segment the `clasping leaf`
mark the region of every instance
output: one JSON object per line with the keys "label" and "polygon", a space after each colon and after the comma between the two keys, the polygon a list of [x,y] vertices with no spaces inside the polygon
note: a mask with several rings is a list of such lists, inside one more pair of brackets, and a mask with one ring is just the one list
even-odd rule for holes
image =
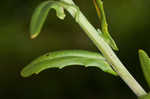
{"label": "clasping leaf", "polygon": [[[118,51],[119,50],[115,42],[111,36],[108,30],[108,26],[105,14],[103,5],[103,1],[101,0],[93,0],[95,5],[96,10],[99,18],[101,22],[101,27],[102,33],[101,37],[102,35],[103,37],[103,38],[114,50]],[[101,32],[101,31],[99,31],[99,28],[98,31],[98,32]]]}
{"label": "clasping leaf", "polygon": [[93,66],[95,66],[99,68],[105,72],[115,75],[116,75],[116,74],[111,67],[106,61],[104,57],[100,54],[93,52],[86,51],[80,50],[68,50],[64,51],[60,51],[52,52],[46,54],[42,56],[41,56],[33,61],[28,65],[21,71],[21,75],[24,77],[26,77],[30,76],[35,73],[36,74],[37,74],[46,69],[51,68],[58,68],[60,69],[66,66],[77,65],[82,65],[86,67]]}

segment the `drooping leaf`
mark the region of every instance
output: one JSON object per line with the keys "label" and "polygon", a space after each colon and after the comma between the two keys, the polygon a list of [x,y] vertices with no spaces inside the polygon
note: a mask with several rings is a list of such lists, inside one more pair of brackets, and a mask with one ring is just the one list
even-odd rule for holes
{"label": "drooping leaf", "polygon": [[142,69],[146,80],[150,88],[150,59],[146,52],[143,50],[139,50],[139,57]]}
{"label": "drooping leaf", "polygon": [[109,72],[108,73],[116,75],[116,74],[111,67],[106,61],[104,57],[101,55],[97,53],[93,52],[86,51],[80,50],[68,50],[64,51],[60,51],[52,52],[46,54],[42,56],[41,56],[33,61],[22,70],[21,73],[22,76],[25,77],[31,76],[33,74],[37,74],[46,69],[51,68],[60,68],[60,69],[66,66],[75,65],[84,65],[85,67],[94,66],[98,67],[99,68],[105,72]]}
{"label": "drooping leaf", "polygon": [[[45,1],[39,5],[35,10],[31,19],[30,30],[31,38],[33,38],[37,37],[40,32],[47,17],[49,12],[50,12],[51,8],[52,9],[56,10],[56,14],[58,18],[63,20],[65,17],[64,9],[67,9],[69,7],[73,7],[77,9],[77,15],[78,13],[79,8],[77,6],[70,4],[68,4],[62,1]],[[77,19],[76,16],[75,19]]]}
{"label": "drooping leaf", "polygon": [[139,99],[150,99],[150,93],[147,95],[139,97]]}
{"label": "drooping leaf", "polygon": [[104,39],[114,50],[118,51],[119,50],[115,42],[111,36],[108,30],[108,26],[106,18],[104,9],[103,5],[103,1],[101,0],[93,0],[95,7],[99,18],[101,22],[101,24],[102,34]]}
{"label": "drooping leaf", "polygon": [[52,8],[55,9],[57,14],[58,18],[62,19],[66,18],[65,17],[64,11],[62,6],[59,5],[62,5],[61,2],[55,1],[45,1],[42,3],[36,8],[31,20],[30,28],[31,38],[35,38],[40,32],[43,25],[47,17],[48,13]]}

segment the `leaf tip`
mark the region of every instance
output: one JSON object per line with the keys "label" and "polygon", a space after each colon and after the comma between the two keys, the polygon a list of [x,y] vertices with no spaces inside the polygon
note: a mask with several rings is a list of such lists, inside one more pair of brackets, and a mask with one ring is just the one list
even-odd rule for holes
{"label": "leaf tip", "polygon": [[139,49],[138,52],[140,57],[143,56],[143,55],[148,57],[147,53],[142,49]]}
{"label": "leaf tip", "polygon": [[28,77],[27,74],[26,76],[23,70],[20,72],[21,77],[25,78]]}
{"label": "leaf tip", "polygon": [[26,78],[32,75],[32,73],[29,73],[27,69],[27,67],[26,67],[22,69],[20,73],[21,77]]}
{"label": "leaf tip", "polygon": [[119,51],[119,49],[116,44],[114,40],[111,38],[110,39],[110,43],[109,44],[112,48],[113,50],[118,51]]}
{"label": "leaf tip", "polygon": [[29,37],[32,39],[33,39],[37,37],[38,35],[38,33],[35,33]]}
{"label": "leaf tip", "polygon": [[119,48],[115,45],[113,49],[116,51],[119,51]]}
{"label": "leaf tip", "polygon": [[144,51],[141,49],[138,50],[139,53]]}
{"label": "leaf tip", "polygon": [[65,14],[61,14],[63,15],[58,15],[60,16],[56,15],[59,17],[59,19],[64,20],[66,16]]}

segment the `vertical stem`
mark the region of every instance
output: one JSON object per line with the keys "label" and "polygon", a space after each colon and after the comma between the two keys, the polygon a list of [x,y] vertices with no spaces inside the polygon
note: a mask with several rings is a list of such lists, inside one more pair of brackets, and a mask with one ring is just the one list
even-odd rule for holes
{"label": "vertical stem", "polygon": [[[69,7],[71,8],[67,8],[67,10],[75,19],[76,17],[76,13],[80,13],[79,14],[77,22],[85,32],[88,36],[93,42],[102,53],[110,64],[111,64],[114,69],[123,80],[131,89],[134,93],[138,96],[146,95],[147,94],[144,90],[139,84],[132,76],[121,62],[110,47],[103,39],[104,38],[100,37],[98,33],[94,27],[90,24],[86,18],[82,13],[83,12],[78,12],[76,11],[78,10],[73,7]],[[60,0],[70,4],[73,4],[74,6],[74,2],[71,0]]]}

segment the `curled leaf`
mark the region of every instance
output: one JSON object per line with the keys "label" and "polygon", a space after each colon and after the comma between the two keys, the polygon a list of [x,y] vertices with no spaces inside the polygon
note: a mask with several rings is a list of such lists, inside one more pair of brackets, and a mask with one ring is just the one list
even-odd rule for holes
{"label": "curled leaf", "polygon": [[39,5],[35,10],[31,20],[30,29],[31,37],[32,39],[36,37],[37,37],[40,32],[47,17],[49,12],[51,9],[55,9],[56,10],[56,14],[58,18],[63,20],[65,17],[64,9],[66,8],[73,7],[77,9],[78,10],[80,9],[74,5],[68,4],[64,2],[60,1],[45,1]]}
{"label": "curled leaf", "polygon": [[62,4],[60,2],[54,1],[46,1],[42,3],[36,8],[31,20],[30,30],[31,36],[31,38],[35,38],[40,32],[43,25],[47,17],[48,13],[52,8],[55,9],[57,14],[58,18],[63,19],[65,18],[65,16],[64,12],[63,7],[59,6]]}
{"label": "curled leaf", "polygon": [[146,52],[143,50],[139,50],[139,57],[142,69],[146,80],[150,88],[150,59]]}
{"label": "curled leaf", "polygon": [[97,53],[93,52],[86,51],[80,50],[65,50],[67,51],[63,51],[51,52],[46,54],[42,56],[41,56],[33,61],[28,65],[21,71],[21,75],[24,77],[26,77],[30,76],[35,73],[36,74],[37,74],[46,69],[51,68],[60,68],[60,69],[66,66],[75,65],[84,65],[85,67],[94,66],[95,66],[99,68],[105,72],[109,72],[108,73],[116,75],[116,74],[111,67],[106,61],[104,57],[101,55]]}

